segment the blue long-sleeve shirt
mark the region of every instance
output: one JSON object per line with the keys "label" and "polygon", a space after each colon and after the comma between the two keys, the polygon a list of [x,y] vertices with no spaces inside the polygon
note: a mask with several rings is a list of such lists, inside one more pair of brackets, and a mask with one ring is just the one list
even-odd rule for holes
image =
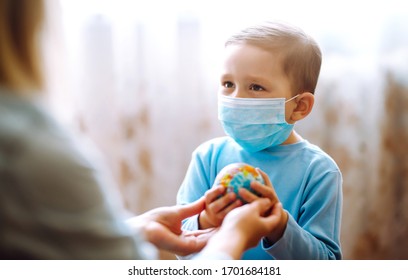
{"label": "blue long-sleeve shirt", "polygon": [[[216,176],[221,169],[230,163],[243,162],[258,167],[268,175],[285,210],[289,215],[288,223],[282,238],[273,244],[269,244],[265,237],[256,247],[244,252],[243,259],[341,259],[340,230],[342,207],[342,174],[333,159],[318,147],[304,140],[294,144],[277,146],[255,153],[248,153],[229,137],[221,137],[206,142],[199,146],[193,153],[192,159],[186,175],[177,195],[177,204],[183,204],[191,202],[203,196],[206,191],[212,187]],[[183,228],[193,230],[198,228],[198,216],[194,216],[184,221]]]}

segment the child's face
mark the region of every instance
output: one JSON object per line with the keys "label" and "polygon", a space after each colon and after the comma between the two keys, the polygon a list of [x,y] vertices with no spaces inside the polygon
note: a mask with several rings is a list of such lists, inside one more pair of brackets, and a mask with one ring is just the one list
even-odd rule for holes
{"label": "child's face", "polygon": [[288,98],[292,97],[290,86],[290,82],[288,78],[284,73],[280,62],[277,56],[270,52],[255,46],[247,44],[240,44],[226,46],[223,66],[220,81],[220,93],[233,97],[248,98]]}
{"label": "child's face", "polygon": [[[240,44],[236,45],[228,45],[225,50],[224,62],[222,65],[220,81],[219,93],[228,96],[240,98],[284,98],[288,99],[292,97],[289,78],[284,73],[279,58],[271,52],[250,44]],[[296,103],[294,102],[288,102],[286,108],[286,119],[288,120],[290,113]]]}

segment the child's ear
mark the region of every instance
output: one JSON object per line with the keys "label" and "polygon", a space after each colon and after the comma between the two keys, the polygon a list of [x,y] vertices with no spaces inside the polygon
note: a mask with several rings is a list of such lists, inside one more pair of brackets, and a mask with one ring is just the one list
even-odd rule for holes
{"label": "child's ear", "polygon": [[314,95],[309,92],[305,92],[301,94],[295,99],[297,105],[293,111],[290,117],[292,121],[298,121],[306,117],[311,111],[313,107],[314,103]]}

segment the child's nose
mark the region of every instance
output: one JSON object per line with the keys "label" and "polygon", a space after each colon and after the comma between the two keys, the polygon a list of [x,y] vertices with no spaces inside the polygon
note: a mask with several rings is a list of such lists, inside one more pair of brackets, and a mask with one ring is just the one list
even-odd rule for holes
{"label": "child's nose", "polygon": [[241,88],[237,87],[233,93],[232,96],[238,98],[247,98],[249,97],[246,91]]}

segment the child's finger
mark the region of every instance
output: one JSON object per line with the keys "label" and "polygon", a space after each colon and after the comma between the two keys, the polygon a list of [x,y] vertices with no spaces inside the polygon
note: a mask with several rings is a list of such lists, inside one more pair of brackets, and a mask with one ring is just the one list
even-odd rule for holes
{"label": "child's finger", "polygon": [[260,169],[258,168],[256,168],[256,169],[261,175],[265,182],[265,186],[266,185],[273,188],[273,186],[267,174]]}
{"label": "child's finger", "polygon": [[260,198],[256,195],[252,193],[246,189],[244,188],[240,188],[238,191],[239,194],[245,202],[250,203]]}
{"label": "child's finger", "polygon": [[263,197],[269,198],[272,202],[276,202],[279,200],[275,191],[274,188],[263,185],[260,183],[255,181],[251,183],[251,189],[258,193]]}
{"label": "child's finger", "polygon": [[222,186],[217,186],[209,190],[205,193],[205,200],[207,205],[211,203],[216,200],[225,193],[225,188]]}
{"label": "child's finger", "polygon": [[209,210],[213,213],[218,213],[222,211],[229,205],[233,202],[237,200],[236,198],[236,194],[232,192],[228,193],[227,193],[221,197],[220,197],[213,201],[208,205]]}

